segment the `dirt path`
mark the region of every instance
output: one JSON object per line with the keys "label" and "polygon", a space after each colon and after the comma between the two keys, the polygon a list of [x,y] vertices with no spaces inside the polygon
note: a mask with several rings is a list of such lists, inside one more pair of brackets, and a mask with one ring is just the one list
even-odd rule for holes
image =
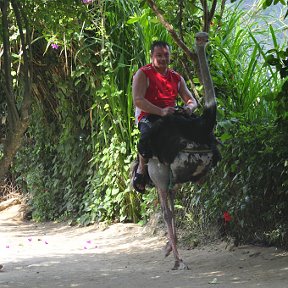
{"label": "dirt path", "polygon": [[166,239],[150,235],[145,229],[133,224],[115,224],[105,229],[97,227],[76,228],[54,223],[39,224],[17,221],[6,214],[0,213],[0,264],[5,265],[0,272],[0,287],[16,288],[20,287],[39,288],[73,287],[130,288],[154,287],[165,288],[210,288],[256,287],[267,288],[288,288],[288,253],[274,248],[265,248],[250,246],[241,247],[229,252],[223,244],[191,250],[179,250],[191,270],[186,271],[170,271],[174,261],[171,256],[164,259],[162,249]]}

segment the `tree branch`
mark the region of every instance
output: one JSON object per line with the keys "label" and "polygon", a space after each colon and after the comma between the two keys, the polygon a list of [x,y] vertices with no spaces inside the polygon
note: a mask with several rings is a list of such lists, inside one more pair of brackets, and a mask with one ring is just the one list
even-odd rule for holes
{"label": "tree branch", "polygon": [[4,85],[5,97],[7,102],[7,106],[9,111],[8,116],[8,125],[12,131],[16,124],[19,120],[19,116],[15,102],[15,96],[13,90],[13,82],[11,74],[11,57],[10,52],[9,33],[8,12],[8,8],[9,0],[4,0],[0,2],[2,14],[2,24],[3,46],[3,52],[4,64],[3,62],[4,70],[4,77],[5,81]]}
{"label": "tree branch", "polygon": [[178,19],[179,19],[178,21],[180,38],[183,42],[184,39],[183,34],[183,29],[182,25],[183,19],[183,11],[184,5],[183,0],[178,0],[179,10]]}
{"label": "tree branch", "polygon": [[184,52],[188,57],[191,60],[195,63],[197,63],[197,57],[196,53],[192,52],[180,38],[176,32],[171,24],[167,22],[156,5],[154,1],[150,0],[146,0],[146,1],[151,8],[153,10],[161,24],[163,25],[170,34],[176,43]]}
{"label": "tree branch", "polygon": [[213,1],[210,12],[209,13],[208,22],[209,24],[207,33],[208,31],[209,33],[210,26],[216,10],[217,4],[217,0],[213,0]]}
{"label": "tree branch", "polygon": [[[21,7],[19,1],[15,0],[0,0],[0,5],[2,12],[2,22],[3,46],[3,54],[4,62],[3,60],[4,79],[5,83],[3,83],[7,105],[7,118],[8,128],[6,134],[6,139],[4,143],[3,156],[0,160],[0,183],[8,171],[14,157],[21,145],[24,133],[26,132],[29,122],[29,110],[31,103],[31,77],[30,73],[31,65],[27,50],[28,48],[31,54],[30,41],[28,25],[28,21],[26,21],[26,39],[23,30],[23,18],[25,23],[25,17]],[[23,61],[19,62],[20,69],[19,78],[19,83],[18,87],[13,88],[13,79],[11,73],[12,65],[9,38],[9,29],[8,14],[9,2],[11,2],[16,21],[16,26],[19,32],[23,57]],[[22,92],[22,84],[24,87],[21,109],[21,115],[19,115],[17,108],[17,104],[14,89],[18,89],[19,92]],[[20,98],[18,102],[20,103]]]}
{"label": "tree branch", "polygon": [[189,76],[191,73],[188,68],[187,62],[183,61],[183,59],[180,59],[181,63],[185,70],[186,74],[186,76],[187,76],[190,83],[191,89],[192,89],[194,98],[197,100],[198,104],[200,104],[200,99],[199,94],[194,83],[192,78]]}
{"label": "tree branch", "polygon": [[207,0],[201,0],[201,2],[203,9],[203,20],[204,24],[203,27],[203,31],[209,33],[211,22],[214,16],[216,10],[217,4],[217,0],[213,0],[210,12],[209,10],[207,2]]}
{"label": "tree branch", "polygon": [[203,31],[208,33],[209,27],[210,26],[209,23],[209,12],[207,2],[206,0],[201,0],[201,2],[203,10],[203,23],[204,21],[203,27]]}
{"label": "tree branch", "polygon": [[221,25],[221,22],[223,17],[225,6],[226,0],[222,0],[221,3],[220,13],[220,17],[217,29],[219,29]]}
{"label": "tree branch", "polygon": [[[14,0],[11,0],[12,5],[14,12],[20,35],[21,42],[22,46],[23,56],[23,62],[24,84],[24,92],[22,105],[21,110],[21,115],[23,119],[27,120],[29,116],[29,110],[31,103],[31,77],[30,72],[29,59],[27,49],[27,45],[29,49],[30,47],[30,41],[29,28],[26,20],[26,26],[25,24],[26,32],[26,40],[23,31],[23,27],[22,23],[23,13],[19,12],[22,10],[20,10],[18,2]],[[31,52],[31,49],[28,50]]]}

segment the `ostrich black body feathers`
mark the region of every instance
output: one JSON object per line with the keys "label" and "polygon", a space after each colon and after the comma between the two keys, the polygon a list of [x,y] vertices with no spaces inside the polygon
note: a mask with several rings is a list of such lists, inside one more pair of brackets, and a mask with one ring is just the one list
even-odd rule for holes
{"label": "ostrich black body feathers", "polygon": [[207,150],[211,150],[213,154],[213,166],[221,159],[217,144],[217,140],[214,135],[213,130],[216,120],[216,109],[210,107],[209,109],[205,109],[202,115],[198,117],[194,115],[188,116],[181,113],[175,113],[175,114],[166,116],[156,121],[151,128],[150,137],[150,144],[153,155],[157,157],[161,163],[171,164],[174,160],[179,152],[186,148],[188,143],[195,142],[197,146]]}

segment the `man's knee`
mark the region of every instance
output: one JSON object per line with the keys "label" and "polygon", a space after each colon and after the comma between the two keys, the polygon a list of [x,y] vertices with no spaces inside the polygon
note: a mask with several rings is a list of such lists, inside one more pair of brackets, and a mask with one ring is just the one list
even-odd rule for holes
{"label": "man's knee", "polygon": [[148,160],[150,157],[151,159],[153,155],[152,154],[151,148],[149,147],[149,143],[148,139],[144,138],[145,139],[141,138],[140,139],[138,145],[138,151],[140,155],[144,158]]}
{"label": "man's knee", "polygon": [[150,132],[154,122],[158,120],[161,116],[154,115],[150,115],[146,117],[142,117],[144,118],[139,121],[138,127],[141,133],[141,136],[138,145],[138,151],[141,156],[147,160],[153,156],[152,150],[150,144]]}

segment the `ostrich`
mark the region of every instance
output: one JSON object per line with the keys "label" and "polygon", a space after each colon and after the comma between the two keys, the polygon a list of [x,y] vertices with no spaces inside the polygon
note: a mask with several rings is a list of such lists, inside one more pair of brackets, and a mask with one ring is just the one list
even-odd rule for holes
{"label": "ostrich", "polygon": [[150,178],[157,189],[164,218],[168,231],[168,241],[165,248],[165,256],[168,256],[172,251],[175,259],[173,270],[184,270],[188,268],[179,255],[176,244],[177,240],[176,234],[174,214],[174,192],[172,188],[174,184],[188,182],[196,182],[205,176],[210,169],[219,159],[219,153],[216,147],[216,142],[213,131],[216,121],[216,105],[215,94],[209,70],[205,52],[205,48],[208,41],[208,34],[204,32],[200,32],[196,34],[196,46],[199,63],[205,94],[205,108],[202,116],[189,118],[177,113],[162,118],[155,122],[151,130],[150,143],[154,156],[148,161],[148,173]]}

